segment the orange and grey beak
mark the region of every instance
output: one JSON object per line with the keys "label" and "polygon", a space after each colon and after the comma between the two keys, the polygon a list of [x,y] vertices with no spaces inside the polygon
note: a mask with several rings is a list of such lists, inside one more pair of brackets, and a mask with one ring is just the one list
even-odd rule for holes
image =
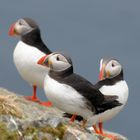
{"label": "orange and grey beak", "polygon": [[102,67],[99,74],[99,80],[103,80],[104,78],[105,65],[106,64],[102,64]]}
{"label": "orange and grey beak", "polygon": [[15,24],[17,23],[15,23],[11,25],[9,29],[9,33],[8,31],[9,36],[15,36],[16,35],[15,28]]}
{"label": "orange and grey beak", "polygon": [[47,56],[46,55],[44,56],[38,60],[37,64],[42,65],[44,65],[45,59],[46,61]]}
{"label": "orange and grey beak", "polygon": [[46,55],[44,56],[38,60],[37,64],[41,65],[49,67],[48,66],[52,63],[50,63],[48,55]]}

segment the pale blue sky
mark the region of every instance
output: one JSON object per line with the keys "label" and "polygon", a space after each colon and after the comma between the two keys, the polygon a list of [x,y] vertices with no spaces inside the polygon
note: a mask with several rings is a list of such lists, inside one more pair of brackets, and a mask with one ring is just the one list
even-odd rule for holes
{"label": "pale blue sky", "polygon": [[[15,46],[18,41],[18,38],[10,38],[7,33],[10,25],[19,18],[26,17],[30,17],[37,21],[41,29],[43,40],[47,43],[49,48],[54,51],[60,51],[70,55],[72,58],[74,65],[75,71],[93,82],[97,81],[99,70],[99,62],[102,57],[110,56],[114,57],[120,61],[124,68],[124,74],[129,86],[130,94],[128,103],[124,110],[114,119],[105,123],[105,128],[124,134],[131,140],[135,140],[139,138],[139,134],[138,130],[140,129],[139,124],[140,113],[139,109],[140,103],[139,83],[140,73],[139,75],[140,67],[140,28],[140,1],[136,0],[98,0],[50,0],[32,0],[26,1],[16,0],[8,1],[10,0],[5,0],[0,2],[0,63],[1,67],[0,80],[0,86],[21,94],[27,95],[31,94],[31,89],[29,85],[21,79],[13,63],[12,54]],[[39,91],[40,98],[45,97],[43,91]]]}

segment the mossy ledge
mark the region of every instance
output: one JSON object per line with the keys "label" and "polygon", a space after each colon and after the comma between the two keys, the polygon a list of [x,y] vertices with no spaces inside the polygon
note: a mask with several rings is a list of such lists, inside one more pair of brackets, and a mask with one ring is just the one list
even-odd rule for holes
{"label": "mossy ledge", "polygon": [[19,134],[15,131],[11,132],[13,131],[8,130],[5,123],[1,122],[0,123],[0,140],[18,140],[19,138]]}
{"label": "mossy ledge", "polygon": [[[50,108],[40,106],[39,104],[31,102],[26,100],[21,96],[15,93],[14,93],[2,88],[0,88],[0,140],[78,140],[76,139],[83,140],[110,140],[106,138],[103,138],[95,133],[81,127],[80,123],[76,122],[72,124],[68,124],[68,119],[63,117],[63,112],[53,107],[48,107]],[[128,139],[119,134],[115,133],[113,133],[117,136],[117,140],[126,140]]]}

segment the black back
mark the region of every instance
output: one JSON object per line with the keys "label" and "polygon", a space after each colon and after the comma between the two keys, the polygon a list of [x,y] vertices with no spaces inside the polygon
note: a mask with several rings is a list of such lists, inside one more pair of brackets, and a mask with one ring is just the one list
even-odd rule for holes
{"label": "black back", "polygon": [[22,36],[21,39],[23,42],[31,46],[31,47],[35,47],[41,51],[46,54],[50,54],[51,52],[52,51],[48,49],[48,48],[44,43],[41,38],[40,32],[39,28],[37,28],[28,33]]}

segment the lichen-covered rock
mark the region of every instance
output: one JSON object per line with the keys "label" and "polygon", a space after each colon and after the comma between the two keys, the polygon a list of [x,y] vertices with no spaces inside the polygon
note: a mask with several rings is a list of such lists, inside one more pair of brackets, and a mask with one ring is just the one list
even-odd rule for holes
{"label": "lichen-covered rock", "polygon": [[[88,129],[82,128],[80,124],[81,123],[76,122],[72,124],[69,124],[68,119],[63,117],[63,112],[53,107],[44,107],[39,105],[39,104],[25,100],[24,97],[20,96],[5,89],[0,88],[0,140],[102,140],[103,138],[92,131],[92,132]],[[118,134],[114,134],[118,137],[117,140],[127,140],[126,138]],[[108,140],[110,139],[104,138],[104,140]]]}

